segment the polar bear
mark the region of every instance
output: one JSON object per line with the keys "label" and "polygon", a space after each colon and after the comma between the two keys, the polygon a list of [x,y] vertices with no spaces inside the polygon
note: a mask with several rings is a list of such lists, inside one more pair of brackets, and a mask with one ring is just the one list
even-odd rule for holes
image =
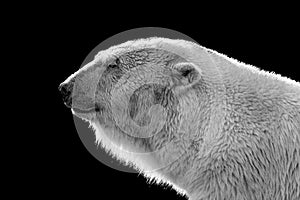
{"label": "polar bear", "polygon": [[97,142],[115,156],[151,179],[172,185],[174,189],[185,195],[191,200],[229,199],[231,200],[272,199],[300,200],[300,83],[273,73],[266,72],[255,67],[237,61],[222,54],[189,41],[153,37],[125,42],[98,53],[93,60],[66,79],[59,87],[66,105],[72,109],[73,114],[89,122],[95,133]]}

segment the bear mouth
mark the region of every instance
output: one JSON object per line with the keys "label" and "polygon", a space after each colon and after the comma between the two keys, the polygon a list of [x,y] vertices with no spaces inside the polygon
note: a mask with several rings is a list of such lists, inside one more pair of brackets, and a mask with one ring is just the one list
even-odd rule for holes
{"label": "bear mouth", "polygon": [[80,118],[88,121],[92,121],[95,117],[96,116],[96,112],[95,108],[90,109],[88,110],[84,110],[74,107],[72,108],[71,108],[73,115],[74,115]]}

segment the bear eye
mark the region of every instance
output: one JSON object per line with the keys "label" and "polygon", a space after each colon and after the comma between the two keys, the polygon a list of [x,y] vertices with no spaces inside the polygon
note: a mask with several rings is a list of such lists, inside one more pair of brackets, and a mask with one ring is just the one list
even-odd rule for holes
{"label": "bear eye", "polygon": [[116,64],[110,64],[109,66],[108,64],[108,69],[114,69],[118,67]]}
{"label": "bear eye", "polygon": [[109,65],[108,64],[108,69],[114,69],[119,67],[120,61],[117,57],[114,62]]}

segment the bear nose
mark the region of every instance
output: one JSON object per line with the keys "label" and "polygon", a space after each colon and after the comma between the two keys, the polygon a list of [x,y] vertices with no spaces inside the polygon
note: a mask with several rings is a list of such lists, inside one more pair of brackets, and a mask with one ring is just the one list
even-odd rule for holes
{"label": "bear nose", "polygon": [[63,100],[63,101],[68,108],[72,108],[72,95],[74,84],[74,80],[72,80],[66,83],[61,84],[58,89],[59,89],[60,92],[62,96]]}

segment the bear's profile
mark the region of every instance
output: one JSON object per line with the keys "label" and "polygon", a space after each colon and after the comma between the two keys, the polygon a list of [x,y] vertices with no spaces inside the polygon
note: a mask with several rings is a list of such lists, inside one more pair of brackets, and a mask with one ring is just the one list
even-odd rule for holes
{"label": "bear's profile", "polygon": [[149,178],[168,183],[180,192],[186,194],[190,200],[248,200],[253,199],[276,200],[300,200],[300,84],[282,76],[260,70],[258,68],[241,63],[204,47],[188,41],[163,38],[147,38],[124,43],[100,52],[95,56],[94,60],[77,71],[61,84],[59,88],[64,96],[65,104],[72,108],[73,114],[90,122],[95,131],[97,142],[119,159],[132,166]]}

